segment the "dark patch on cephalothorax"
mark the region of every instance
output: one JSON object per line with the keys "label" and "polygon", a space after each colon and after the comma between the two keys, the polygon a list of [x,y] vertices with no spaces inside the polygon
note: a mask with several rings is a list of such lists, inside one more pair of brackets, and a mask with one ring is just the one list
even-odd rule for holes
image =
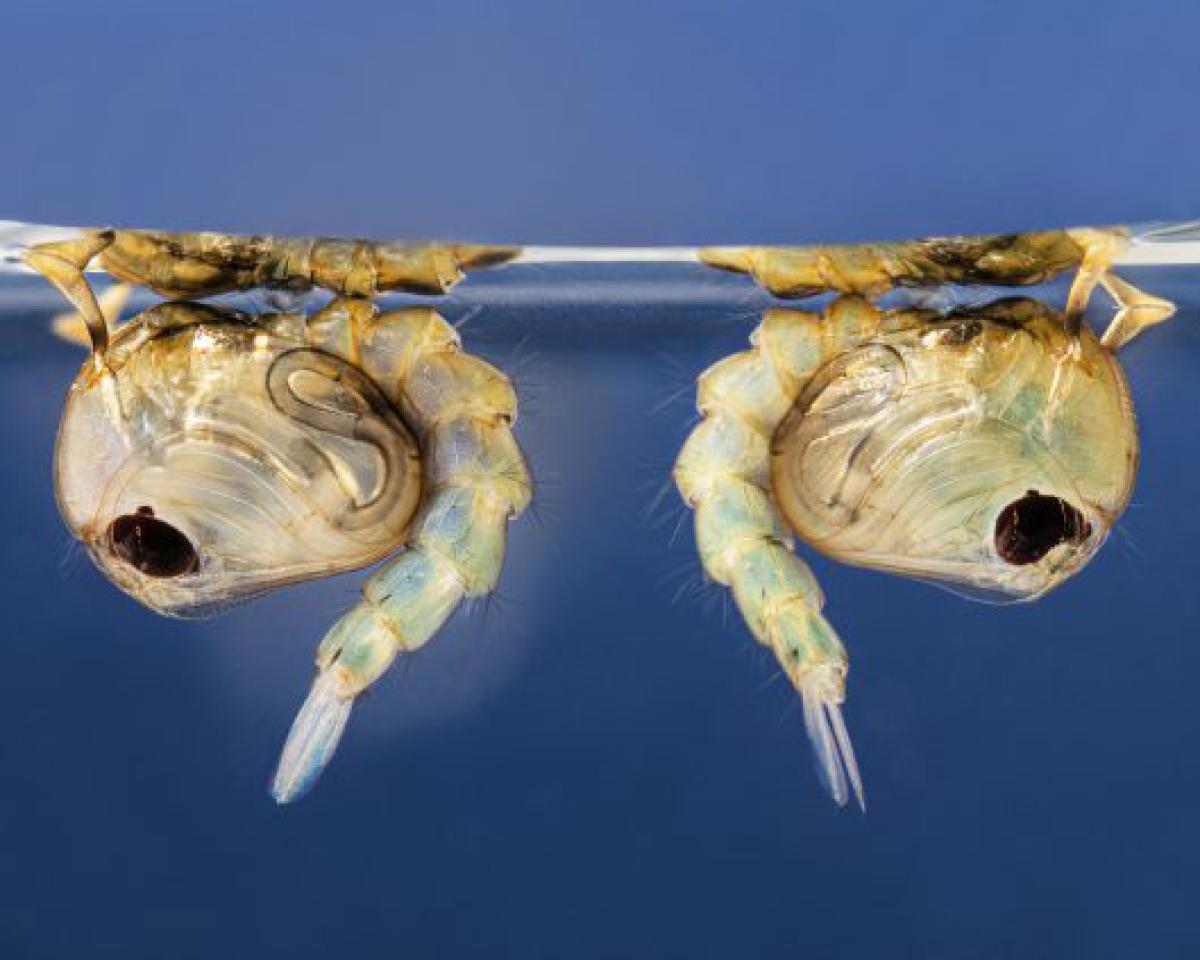
{"label": "dark patch on cephalothorax", "polygon": [[952,320],[948,322],[939,329],[937,342],[941,345],[960,346],[970,343],[982,334],[984,327],[983,321],[977,319],[968,319],[964,320]]}
{"label": "dark patch on cephalothorax", "polygon": [[977,284],[1024,285],[1042,282],[1061,272],[1078,266],[1083,255],[1077,243],[1064,231],[1040,232],[983,236],[931,238],[910,242],[907,258],[915,269],[910,282],[945,282]]}

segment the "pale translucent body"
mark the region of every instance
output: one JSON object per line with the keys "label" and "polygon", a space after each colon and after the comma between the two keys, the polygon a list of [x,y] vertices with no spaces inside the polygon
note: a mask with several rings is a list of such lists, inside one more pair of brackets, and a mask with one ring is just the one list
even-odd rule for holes
{"label": "pale translucent body", "polygon": [[[1127,389],[1115,359],[1088,330],[1069,334],[1060,315],[1029,300],[1005,301],[945,317],[921,310],[880,311],[859,297],[846,297],[822,313],[769,310],[751,339],[754,348],[716,363],[698,379],[698,408],[704,417],[688,438],[675,465],[675,483],[694,511],[697,546],[706,575],[729,587],[753,637],[772,650],[803,698],[805,719],[823,777],[840,804],[853,792],[863,802],[858,770],[840,713],[849,661],[840,640],[822,613],[824,598],[807,565],[792,551],[792,534],[836,559],[1006,599],[1032,599],[1080,569],[1101,545],[1130,495],[1137,461],[1137,435]],[[1033,561],[1016,563],[999,546],[1003,511],[1033,491],[1079,510],[1078,535],[1057,544]]]}
{"label": "pale translucent body", "polygon": [[[289,582],[360,567],[400,548],[400,555],[367,579],[361,602],[334,625],[318,649],[318,678],[286,744],[272,791],[280,802],[296,798],[310,787],[333,754],[355,696],[379,677],[399,653],[417,649],[430,639],[464,598],[489,592],[500,575],[509,520],[529,504],[531,481],[511,430],[517,399],[508,378],[487,363],[462,352],[456,331],[431,309],[414,308],[382,313],[365,300],[337,300],[314,316],[286,313],[250,318],[193,303],[160,304],[120,330],[104,355],[102,368],[86,363],[72,389],[60,431],[55,473],[62,513],[102,569],[121,587],[157,610],[180,615],[202,613]],[[112,521],[142,508],[186,536],[199,556],[196,569],[175,577],[146,575],[113,547]]]}

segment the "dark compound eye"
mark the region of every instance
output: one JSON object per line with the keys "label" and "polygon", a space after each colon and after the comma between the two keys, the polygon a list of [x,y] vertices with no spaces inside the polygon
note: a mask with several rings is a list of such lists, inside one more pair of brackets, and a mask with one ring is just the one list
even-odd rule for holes
{"label": "dark compound eye", "polygon": [[143,505],[136,513],[119,516],[109,526],[109,540],[113,554],[147,576],[169,578],[194,572],[199,567],[199,558],[188,538],[173,526],[155,517],[152,508]]}
{"label": "dark compound eye", "polygon": [[1056,546],[1065,542],[1076,544],[1084,542],[1091,533],[1090,525],[1079,510],[1060,498],[1029,491],[1024,497],[1006,506],[997,519],[995,530],[995,542],[997,551],[1006,562],[1015,565],[1027,565],[1039,561]]}

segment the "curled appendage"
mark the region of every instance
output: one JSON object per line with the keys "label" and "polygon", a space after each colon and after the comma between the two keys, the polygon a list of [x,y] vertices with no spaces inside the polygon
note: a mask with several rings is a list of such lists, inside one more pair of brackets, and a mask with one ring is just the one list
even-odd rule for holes
{"label": "curled appendage", "polygon": [[1171,301],[1148,294],[1109,272],[1101,282],[1116,304],[1118,309],[1109,326],[1104,333],[1101,340],[1102,345],[1113,352],[1120,350],[1146,329],[1171,318],[1176,313],[1176,305]]}
{"label": "curled appendage", "polygon": [[[87,349],[91,349],[95,341],[86,317],[76,309],[53,316],[51,323],[52,332],[62,340]],[[132,287],[126,284],[118,283],[110,286],[96,296],[96,304],[108,330],[113,332],[119,326],[121,315],[128,303],[132,292]]]}
{"label": "curled appendage", "polygon": [[66,297],[85,324],[97,369],[102,369],[109,340],[109,323],[92,289],[83,272],[89,262],[112,242],[112,231],[87,232],[76,240],[51,242],[37,245],[26,252],[24,258],[27,265],[44,276]]}
{"label": "curled appendage", "polygon": [[507,523],[527,506],[531,493],[530,477],[510,427],[516,412],[515,396],[506,378],[485,362],[460,352],[452,329],[432,311],[410,310],[391,315],[391,321],[365,315],[354,320],[366,329],[360,345],[364,367],[382,378],[387,369],[398,377],[398,404],[420,438],[428,494],[409,535],[407,549],[365,582],[362,601],[338,621],[322,641],[317,654],[318,678],[290,733],[272,792],[281,804],[297,798],[310,788],[332,755],[354,698],[382,675],[399,654],[419,649],[438,631],[464,598],[484,595],[494,589],[500,575],[507,539]]}
{"label": "curled appendage", "polygon": [[836,337],[878,322],[878,312],[856,299],[831,312],[820,325],[816,316],[770,313],[754,337],[758,349],[734,355],[713,366],[699,380],[698,405],[705,417],[687,440],[675,466],[676,485],[694,511],[697,545],[704,571],[712,580],[729,586],[741,614],[757,641],[771,649],[801,696],[809,736],[815,751],[820,775],[836,802],[845,805],[852,793],[863,806],[862,782],[841,714],[848,660],[839,638],[821,614],[824,598],[808,566],[791,550],[789,529],[770,499],[770,438],[796,397],[804,376],[837,346]]}

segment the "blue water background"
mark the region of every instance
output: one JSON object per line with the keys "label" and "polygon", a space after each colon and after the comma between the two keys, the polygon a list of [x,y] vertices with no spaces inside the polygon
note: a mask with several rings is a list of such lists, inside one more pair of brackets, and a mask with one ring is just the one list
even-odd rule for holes
{"label": "blue water background", "polygon": [[928,587],[811,558],[853,657],[848,714],[868,786],[868,815],[838,811],[815,780],[795,694],[719,592],[701,584],[686,516],[672,490],[658,501],[671,460],[692,420],[690,378],[708,363],[743,346],[763,300],[732,276],[674,289],[627,284],[639,303],[598,304],[587,282],[558,303],[532,303],[512,274],[473,281],[446,309],[477,351],[515,374],[526,407],[518,431],[540,483],[536,510],[516,524],[497,602],[453,621],[423,652],[405,659],[360,705],[335,765],[310,799],[280,811],[265,788],[281,738],[310,681],[312,647],[332,619],[354,601],[357,575],[291,589],[207,623],[167,621],[137,607],[70,551],[51,496],[50,465],[58,402],[80,357],[45,334],[45,314],[13,316],[0,381],[9,461],[3,564],[9,647],[0,682],[0,742],[7,784],[0,794],[0,939],[17,957],[381,956],[759,956],[1068,957],[1188,956],[1200,943],[1195,865],[1200,854],[1196,622],[1194,494],[1200,314],[1186,314],[1129,349],[1128,366],[1143,426],[1144,464],[1134,503],[1097,561],[1060,591],[1034,605],[990,608]]}
{"label": "blue water background", "polygon": [[[360,575],[302,586],[201,624],[163,620],[135,606],[71,551],[52,499],[50,468],[55,420],[80,356],[44,332],[53,300],[4,310],[0,360],[4,464],[0,568],[7,654],[0,675],[0,957],[11,958],[607,957],[1190,958],[1200,954],[1200,787],[1196,562],[1200,314],[1189,310],[1127,351],[1145,452],[1135,500],[1109,544],[1083,575],[1037,605],[995,609],[932,588],[811,558],[853,659],[848,716],[868,785],[869,814],[838,812],[815,782],[796,698],[717,592],[702,588],[686,520],[673,493],[654,503],[690,421],[689,384],[706,364],[742,346],[763,301],[733,277],[670,293],[590,286],[550,303],[482,277],[447,307],[473,348],[516,375],[525,407],[518,431],[540,483],[536,514],[516,523],[498,601],[451,626],[384,679],[358,710],[337,761],[309,800],[280,812],[265,793],[277,749],[311,678],[311,654],[325,627],[354,600]],[[45,221],[411,236],[623,242],[839,239],[1200,215],[1195,5],[1016,1],[1003,4],[401,4],[8,4],[0,30],[0,71],[8,102],[0,161],[0,215]]]}
{"label": "blue water background", "polygon": [[0,216],[43,222],[537,242],[797,242],[819,239],[870,239],[1197,216],[1196,164],[1200,143],[1194,100],[1200,87],[1200,11],[1192,0],[1005,0],[1001,3],[928,0],[661,2],[657,0],[322,2],[8,0],[0,20],[0,77],[6,105],[0,165]]}

